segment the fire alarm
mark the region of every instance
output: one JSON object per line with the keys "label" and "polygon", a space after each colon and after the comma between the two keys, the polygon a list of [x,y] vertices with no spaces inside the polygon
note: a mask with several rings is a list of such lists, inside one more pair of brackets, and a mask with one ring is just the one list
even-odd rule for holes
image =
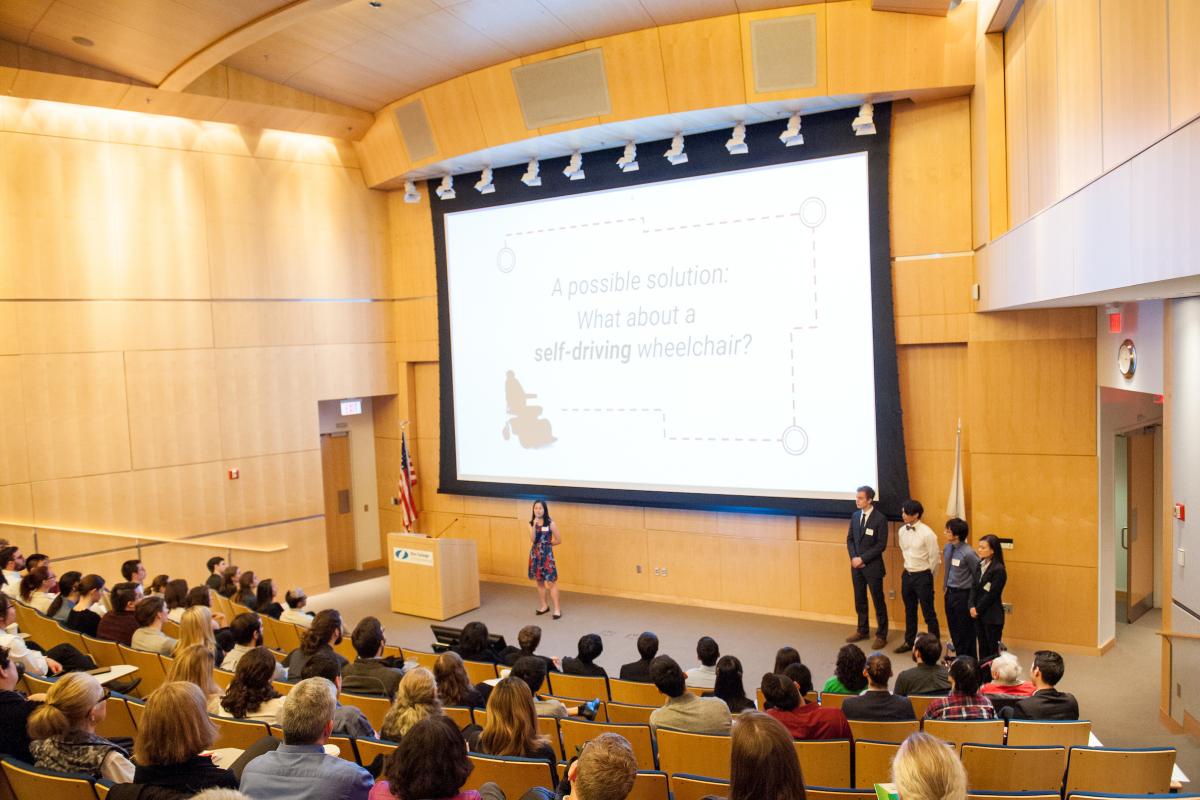
{"label": "fire alarm", "polygon": [[227,472],[229,480],[235,480],[239,479],[240,475],[240,470],[237,468],[230,468]]}
{"label": "fire alarm", "polygon": [[1174,518],[1180,521],[1185,521],[1185,508],[1184,504],[1180,503],[1176,503],[1174,506]]}

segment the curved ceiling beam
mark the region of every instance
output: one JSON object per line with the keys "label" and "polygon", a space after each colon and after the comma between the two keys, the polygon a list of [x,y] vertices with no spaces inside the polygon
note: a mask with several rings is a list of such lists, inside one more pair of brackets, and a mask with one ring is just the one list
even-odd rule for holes
{"label": "curved ceiling beam", "polygon": [[275,33],[295,24],[305,17],[345,4],[351,0],[294,0],[277,9],[231,31],[188,58],[163,79],[157,88],[168,91],[181,91],[206,72],[247,47]]}

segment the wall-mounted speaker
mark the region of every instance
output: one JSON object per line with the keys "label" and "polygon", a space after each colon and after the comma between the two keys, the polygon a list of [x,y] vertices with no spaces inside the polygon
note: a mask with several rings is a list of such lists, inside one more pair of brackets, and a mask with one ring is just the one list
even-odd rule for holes
{"label": "wall-mounted speaker", "polygon": [[511,73],[526,126],[530,130],[571,121],[610,114],[611,108],[602,50],[597,48],[514,68]]}
{"label": "wall-mounted speaker", "polygon": [[417,162],[433,156],[439,152],[422,100],[418,99],[396,107],[394,111],[394,117],[409,157],[412,162]]}
{"label": "wall-mounted speaker", "polygon": [[799,14],[798,15],[751,21],[750,28],[753,73],[755,90],[760,93],[815,87],[817,80],[816,36],[816,14]]}

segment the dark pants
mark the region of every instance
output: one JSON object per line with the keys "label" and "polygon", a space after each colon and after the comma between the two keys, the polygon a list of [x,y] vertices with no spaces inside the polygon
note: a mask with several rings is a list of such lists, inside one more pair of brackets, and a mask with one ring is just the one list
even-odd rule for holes
{"label": "dark pants", "polygon": [[883,576],[868,578],[862,569],[851,568],[857,616],[857,629],[859,633],[865,634],[869,633],[868,606],[867,593],[869,587],[872,601],[875,607],[877,623],[877,638],[887,639],[888,627],[888,617],[885,596],[883,586]]}
{"label": "dark pants", "polygon": [[976,656],[976,629],[975,620],[970,617],[970,590],[947,588],[944,596],[946,617],[951,639],[957,655]]}
{"label": "dark pants", "polygon": [[910,645],[914,642],[917,631],[917,608],[919,603],[928,632],[940,639],[940,628],[934,604],[933,585],[933,574],[928,570],[918,572],[905,571],[902,576],[901,594],[905,609],[905,626],[904,643]]}
{"label": "dark pants", "polygon": [[977,627],[978,649],[979,653],[978,658],[982,662],[998,655],[998,646],[1000,642],[1003,628],[1003,621],[999,624],[986,623],[981,620],[975,620]]}

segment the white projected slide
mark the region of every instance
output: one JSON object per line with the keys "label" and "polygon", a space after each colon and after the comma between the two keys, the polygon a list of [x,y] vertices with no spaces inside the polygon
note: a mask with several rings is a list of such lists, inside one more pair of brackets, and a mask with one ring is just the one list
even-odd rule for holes
{"label": "white projected slide", "polygon": [[459,480],[524,484],[799,498],[849,499],[861,483],[877,484],[875,400],[870,278],[867,155],[857,154],[446,214],[445,227],[457,468]]}

